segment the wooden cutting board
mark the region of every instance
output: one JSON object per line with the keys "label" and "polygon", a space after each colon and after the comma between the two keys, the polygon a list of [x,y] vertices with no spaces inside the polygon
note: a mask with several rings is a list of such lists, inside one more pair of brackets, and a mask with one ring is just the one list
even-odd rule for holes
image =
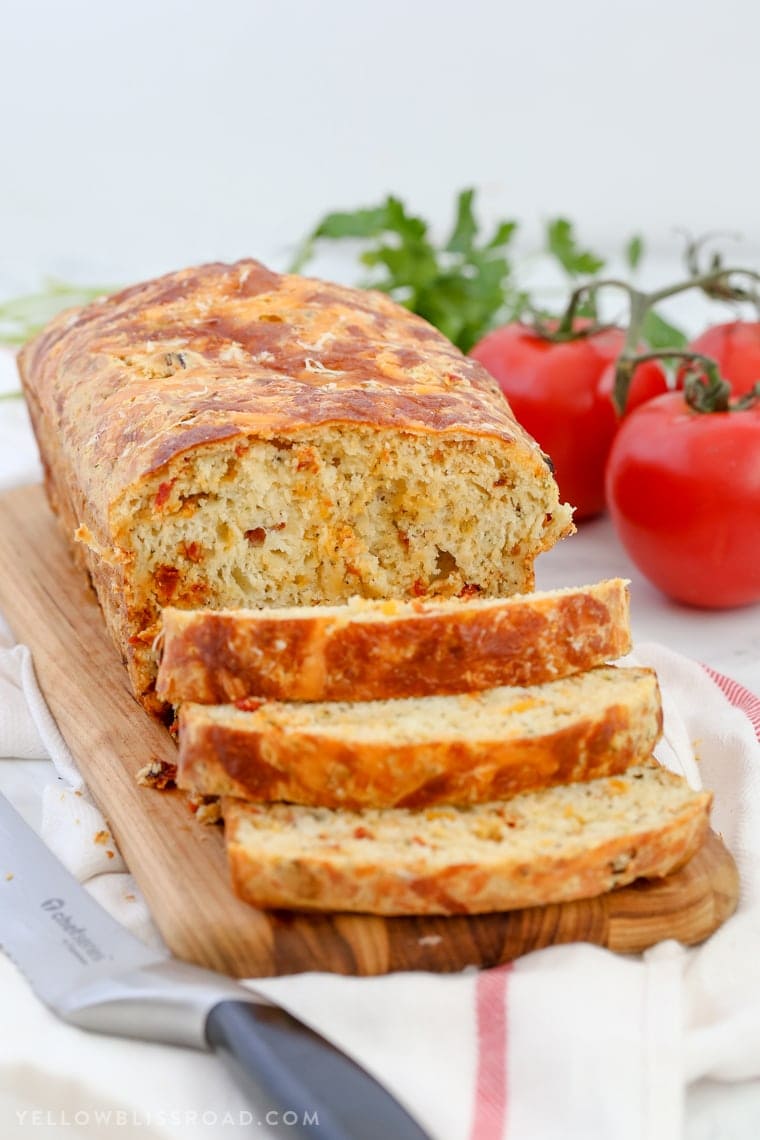
{"label": "wooden cutting board", "polygon": [[667,937],[691,944],[703,940],[734,911],[739,894],[735,863],[715,834],[683,870],[659,882],[639,882],[596,899],[483,916],[421,919],[263,912],[237,901],[229,888],[221,827],[198,825],[179,791],[159,792],[137,785],[134,774],[154,757],[174,761],[175,745],[162,727],[152,721],[130,694],[125,671],[105,631],[94,594],[73,563],[39,485],[0,495],[0,607],[18,638],[32,649],[38,679],[52,712],[145,897],[165,941],[177,957],[236,976],[261,976],[314,970],[366,975],[413,969],[452,971],[471,965],[490,967],[547,945],[583,940],[623,952],[637,952]]}

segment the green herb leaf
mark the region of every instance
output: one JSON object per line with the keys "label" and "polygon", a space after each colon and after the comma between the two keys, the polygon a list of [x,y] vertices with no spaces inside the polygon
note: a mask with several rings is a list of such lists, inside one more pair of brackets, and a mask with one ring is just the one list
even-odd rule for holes
{"label": "green herb leaf", "polygon": [[57,313],[67,308],[81,306],[115,291],[115,286],[87,287],[70,284],[54,279],[46,283],[45,288],[38,293],[24,296],[0,303],[0,344],[15,347],[20,346],[42,329]]}
{"label": "green herb leaf", "polygon": [[624,254],[627,265],[633,272],[637,269],[641,261],[645,249],[643,237],[637,234],[631,237],[624,250]]}
{"label": "green herb leaf", "polygon": [[365,243],[358,260],[371,272],[364,285],[385,292],[435,325],[465,352],[499,319],[508,320],[527,303],[527,297],[510,284],[511,267],[503,253],[518,227],[515,221],[499,222],[489,242],[478,245],[479,226],[474,211],[475,190],[467,188],[457,196],[454,225],[444,245],[438,247],[429,235],[427,222],[408,211],[401,200],[390,195],[381,205],[347,213],[332,213],[320,222],[301,248],[292,268],[298,271],[314,254],[317,241],[356,238]]}
{"label": "green herb leaf", "polygon": [[383,267],[387,272],[387,277],[383,277],[373,282],[373,287],[380,288],[390,292],[397,288],[410,287],[417,289],[428,286],[437,276],[439,271],[434,252],[426,241],[410,241],[399,245],[382,244],[363,253],[360,258],[363,264],[371,268]]}
{"label": "green herb leaf", "polygon": [[548,222],[546,228],[546,250],[555,257],[565,271],[572,277],[595,274],[604,267],[605,261],[590,250],[580,248],[571,221],[560,217]]}
{"label": "green herb leaf", "polygon": [[504,283],[509,274],[509,265],[505,259],[489,257],[477,251],[470,262],[471,272],[463,275],[456,267],[450,272],[440,274],[417,294],[415,310],[438,328],[466,353],[484,333],[484,313],[492,314],[502,309],[506,299]]}
{"label": "green herb leaf", "polygon": [[315,251],[315,244],[318,239],[324,238],[336,240],[347,238],[366,239],[382,234],[388,225],[388,201],[379,206],[347,212],[334,212],[325,216],[312,233],[308,235],[297,250],[289,267],[289,272],[298,273],[313,258]]}
{"label": "green herb leaf", "polygon": [[457,200],[457,210],[455,226],[445,247],[448,252],[467,253],[472,250],[474,241],[478,231],[478,226],[474,216],[472,204],[475,190],[469,189],[460,193]]}
{"label": "green herb leaf", "polygon": [[412,241],[419,241],[425,238],[428,228],[424,220],[406,212],[406,208],[401,200],[390,195],[386,201],[387,218],[385,228],[398,234],[400,238]]}
{"label": "green herb leaf", "polygon": [[369,238],[380,234],[388,227],[388,207],[387,203],[378,207],[367,209],[361,209],[351,212],[335,212],[327,215],[320,223],[313,233],[312,238]]}
{"label": "green herb leaf", "polygon": [[507,246],[511,241],[518,228],[518,223],[515,221],[506,221],[498,224],[494,233],[490,241],[486,244],[485,249],[496,249]]}
{"label": "green herb leaf", "polygon": [[642,335],[645,342],[652,350],[669,349],[683,349],[689,341],[687,335],[660,315],[656,310],[650,309],[645,316],[642,327]]}

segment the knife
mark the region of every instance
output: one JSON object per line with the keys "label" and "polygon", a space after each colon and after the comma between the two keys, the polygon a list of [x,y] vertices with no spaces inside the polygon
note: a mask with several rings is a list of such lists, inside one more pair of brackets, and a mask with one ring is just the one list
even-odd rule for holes
{"label": "knife", "polygon": [[167,952],[149,948],[112,918],[70,874],[4,797],[0,795],[0,945],[25,975],[38,997],[65,1022],[91,1031],[210,1050],[223,1060],[240,1086],[254,1098],[257,1108],[273,1108],[283,1115],[290,1136],[311,1136],[326,1140],[429,1140],[428,1136],[397,1101],[361,1067],[325,1039],[280,1008],[266,1003],[229,977],[173,959]]}

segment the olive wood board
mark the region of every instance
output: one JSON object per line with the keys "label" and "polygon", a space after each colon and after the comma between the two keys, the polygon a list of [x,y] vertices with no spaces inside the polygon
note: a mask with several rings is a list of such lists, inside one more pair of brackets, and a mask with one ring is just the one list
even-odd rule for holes
{"label": "olive wood board", "polygon": [[367,976],[400,970],[456,971],[468,966],[489,967],[549,945],[583,940],[621,952],[637,952],[667,937],[692,945],[706,938],[734,911],[738,896],[738,877],[733,859],[714,832],[690,863],[664,880],[640,881],[597,898],[481,916],[406,918],[260,911],[239,901],[230,889],[221,827],[200,824],[192,817],[182,791],[155,791],[138,785],[134,775],[153,758],[175,760],[175,745],[164,728],[150,718],[132,697],[124,668],[106,632],[94,594],[73,560],[39,485],[11,490],[0,496],[0,607],[18,639],[31,648],[39,684],[87,783],[144,895],[163,938],[176,957],[243,978],[316,970]]}

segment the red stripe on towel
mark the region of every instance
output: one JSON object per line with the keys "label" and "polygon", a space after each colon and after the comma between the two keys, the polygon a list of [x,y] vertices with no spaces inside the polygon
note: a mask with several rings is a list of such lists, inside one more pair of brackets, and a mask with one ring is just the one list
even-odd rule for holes
{"label": "red stripe on towel", "polygon": [[721,689],[731,704],[745,713],[752,724],[756,735],[760,741],[760,699],[739,683],[703,664],[705,670]]}
{"label": "red stripe on towel", "polygon": [[506,1126],[508,1093],[507,1076],[508,1038],[507,999],[508,977],[512,968],[510,964],[482,972],[476,982],[477,1064],[475,1099],[470,1140],[503,1140]]}

